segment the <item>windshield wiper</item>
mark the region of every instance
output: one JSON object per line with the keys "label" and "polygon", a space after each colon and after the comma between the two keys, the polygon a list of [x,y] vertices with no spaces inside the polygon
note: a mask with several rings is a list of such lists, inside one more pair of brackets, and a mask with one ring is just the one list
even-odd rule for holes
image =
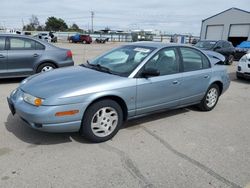
{"label": "windshield wiper", "polygon": [[103,66],[99,64],[91,64],[87,62],[88,64],[89,65],[93,67],[97,70],[98,70],[112,74],[114,74],[114,72],[113,72],[107,67]]}
{"label": "windshield wiper", "polygon": [[[91,64],[89,63],[88,59],[86,62],[87,62],[87,65],[83,63],[82,64],[79,64],[79,66],[86,67],[86,68],[89,68],[89,66],[91,66]],[[88,65],[88,66],[87,65]]]}

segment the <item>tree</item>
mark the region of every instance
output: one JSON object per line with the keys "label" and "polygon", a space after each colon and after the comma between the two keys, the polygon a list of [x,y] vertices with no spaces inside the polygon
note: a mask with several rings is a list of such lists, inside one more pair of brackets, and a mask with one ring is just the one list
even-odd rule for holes
{"label": "tree", "polygon": [[76,25],[78,24],[73,23],[73,25],[69,27],[70,28],[66,31],[82,32],[84,31],[78,27],[80,26]]}
{"label": "tree", "polygon": [[32,15],[30,19],[29,18],[31,27],[35,28],[36,30],[39,25],[39,21],[37,16],[33,15]]}
{"label": "tree", "polygon": [[23,26],[23,30],[29,31],[33,31],[37,30],[37,29],[39,26],[39,21],[37,16],[34,15],[33,14],[29,20],[29,24]]}
{"label": "tree", "polygon": [[70,29],[77,31],[80,30],[79,26],[76,24],[74,22]]}
{"label": "tree", "polygon": [[51,31],[64,31],[68,29],[68,27],[64,20],[60,18],[53,17],[49,17],[46,22],[45,24],[46,26],[45,25],[46,30]]}

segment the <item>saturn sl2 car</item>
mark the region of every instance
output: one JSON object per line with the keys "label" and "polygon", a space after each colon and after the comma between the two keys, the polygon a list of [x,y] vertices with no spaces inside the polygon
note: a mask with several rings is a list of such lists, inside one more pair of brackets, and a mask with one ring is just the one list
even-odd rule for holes
{"label": "saturn sl2 car", "polygon": [[23,81],[18,88],[13,91],[8,98],[9,107],[12,113],[17,114],[31,127],[38,130],[52,132],[78,132],[92,142],[102,142],[110,139],[116,134],[125,120],[164,109],[173,109],[191,105],[198,105],[202,111],[211,111],[216,105],[220,96],[228,89],[230,82],[225,65],[216,65],[216,63],[225,60],[224,56],[220,55],[216,59],[216,52],[210,54],[193,47],[176,44],[168,44],[148,42],[140,42],[121,46],[82,65],[62,69],[58,69],[41,74],[31,76]]}

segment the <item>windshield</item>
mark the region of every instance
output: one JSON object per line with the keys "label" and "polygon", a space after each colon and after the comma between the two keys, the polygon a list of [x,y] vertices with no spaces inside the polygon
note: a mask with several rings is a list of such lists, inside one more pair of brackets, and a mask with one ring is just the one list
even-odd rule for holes
{"label": "windshield", "polygon": [[210,49],[213,48],[213,47],[216,43],[216,41],[200,41],[194,45],[196,46],[194,47],[206,49]]}
{"label": "windshield", "polygon": [[101,56],[89,62],[88,64],[90,67],[94,67],[95,69],[113,74],[116,74],[122,76],[129,76],[136,67],[156,48],[147,47],[143,47],[131,45],[132,46],[128,45],[116,49]]}

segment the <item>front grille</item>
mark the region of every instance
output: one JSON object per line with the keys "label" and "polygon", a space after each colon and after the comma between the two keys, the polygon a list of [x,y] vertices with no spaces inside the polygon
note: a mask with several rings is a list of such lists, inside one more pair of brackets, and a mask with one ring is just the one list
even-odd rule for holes
{"label": "front grille", "polygon": [[248,64],[248,68],[250,68],[250,64]]}

